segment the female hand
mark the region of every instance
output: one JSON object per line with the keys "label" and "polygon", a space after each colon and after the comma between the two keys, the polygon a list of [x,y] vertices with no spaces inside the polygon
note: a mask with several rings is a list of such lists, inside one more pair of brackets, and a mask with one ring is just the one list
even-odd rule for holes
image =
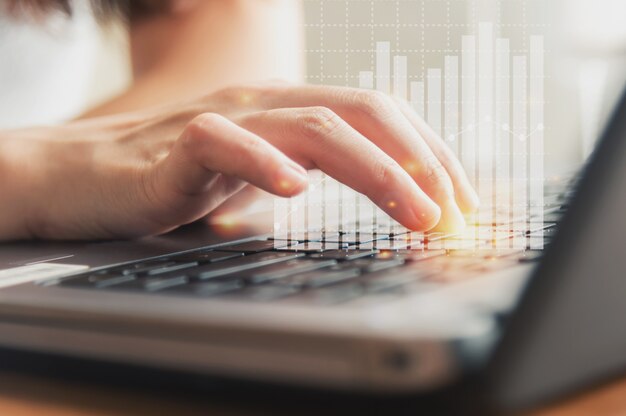
{"label": "female hand", "polygon": [[427,230],[437,226],[456,230],[465,224],[461,213],[475,210],[479,202],[460,164],[439,137],[406,105],[380,93],[342,87],[300,86],[275,83],[229,88],[189,102],[138,112],[73,122],[60,126],[0,133],[0,190],[5,197],[0,205],[0,239],[33,238],[62,239],[127,238],[163,233],[203,217],[248,183],[271,193],[285,197],[296,195],[307,188],[306,169],[317,168],[365,195],[404,226],[417,230]]}

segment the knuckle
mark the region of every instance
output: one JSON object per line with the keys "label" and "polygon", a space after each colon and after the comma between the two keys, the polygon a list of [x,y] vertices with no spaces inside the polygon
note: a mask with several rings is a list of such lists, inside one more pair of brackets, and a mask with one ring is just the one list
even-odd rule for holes
{"label": "knuckle", "polygon": [[193,118],[188,124],[188,128],[196,132],[203,132],[209,130],[222,121],[223,117],[215,113],[202,113]]}
{"label": "knuckle", "polygon": [[187,147],[193,147],[205,142],[207,134],[219,123],[223,121],[222,116],[214,113],[203,113],[193,118],[187,125],[183,137],[183,144]]}
{"label": "knuckle", "polygon": [[240,143],[243,153],[250,155],[260,154],[264,153],[265,149],[265,142],[261,138],[255,137],[248,137]]}
{"label": "knuckle", "polygon": [[221,101],[229,102],[230,103],[234,102],[246,92],[247,88],[240,86],[231,86],[219,90],[210,95],[213,97],[217,98]]}
{"label": "knuckle", "polygon": [[428,184],[436,186],[443,188],[447,191],[450,191],[452,188],[452,183],[450,178],[446,169],[439,159],[433,156],[428,158],[425,164],[425,177]]}
{"label": "knuckle", "polygon": [[342,122],[338,115],[328,108],[324,107],[313,107],[305,109],[297,118],[298,126],[301,133],[306,137],[312,139],[320,139],[333,134],[335,132],[341,127]]}
{"label": "knuckle", "polygon": [[355,93],[354,102],[356,108],[369,115],[374,115],[383,116],[388,114],[395,104],[389,96],[379,91],[359,91]]}
{"label": "knuckle", "polygon": [[375,179],[378,184],[385,189],[389,189],[396,181],[397,176],[400,172],[397,165],[394,161],[390,160],[385,160],[378,163],[376,168],[375,175]]}

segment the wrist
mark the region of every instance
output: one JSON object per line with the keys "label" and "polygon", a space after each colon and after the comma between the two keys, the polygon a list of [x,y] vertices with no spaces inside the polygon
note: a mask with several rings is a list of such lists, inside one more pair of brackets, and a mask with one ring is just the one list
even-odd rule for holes
{"label": "wrist", "polygon": [[32,225],[36,219],[34,206],[32,199],[36,191],[33,186],[32,178],[36,166],[41,167],[41,161],[35,160],[33,149],[35,144],[29,139],[32,135],[30,131],[14,130],[12,131],[0,131],[0,193],[1,197],[0,202],[0,241],[23,239],[31,239],[35,237]]}

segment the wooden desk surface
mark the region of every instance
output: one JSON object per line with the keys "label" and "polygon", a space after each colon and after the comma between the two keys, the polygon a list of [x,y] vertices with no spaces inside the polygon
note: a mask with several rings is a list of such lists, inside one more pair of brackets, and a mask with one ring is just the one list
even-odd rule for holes
{"label": "wooden desk surface", "polygon": [[[15,416],[84,416],[88,415],[105,416],[134,415],[183,415],[256,416],[267,413],[252,410],[240,404],[208,403],[198,403],[169,400],[161,397],[153,397],[145,393],[129,393],[105,389],[87,385],[53,382],[49,380],[24,375],[0,373],[0,415]],[[592,415],[611,416],[626,416],[626,378],[532,413],[527,416],[588,416]]]}

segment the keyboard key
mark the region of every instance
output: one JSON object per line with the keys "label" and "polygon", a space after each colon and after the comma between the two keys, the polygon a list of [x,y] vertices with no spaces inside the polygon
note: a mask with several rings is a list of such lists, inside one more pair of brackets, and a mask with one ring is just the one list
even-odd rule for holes
{"label": "keyboard key", "polygon": [[401,275],[395,275],[381,274],[376,276],[368,275],[363,281],[365,289],[368,293],[375,293],[391,291],[396,291],[416,282],[420,278],[417,276],[413,276],[405,274]]}
{"label": "keyboard key", "polygon": [[376,241],[358,245],[350,246],[363,250],[395,250],[408,249],[421,250],[425,247],[423,245],[420,241],[410,242],[412,241],[397,240],[388,240]]}
{"label": "keyboard key", "polygon": [[307,253],[324,252],[330,250],[337,250],[342,249],[348,247],[348,244],[340,243],[330,243],[312,242],[307,243],[297,244],[278,249],[281,251],[289,251]]}
{"label": "keyboard key", "polygon": [[404,264],[404,258],[391,258],[382,260],[378,259],[363,259],[355,260],[349,264],[360,268],[365,272],[369,273],[387,269],[396,267],[400,266]]}
{"label": "keyboard key", "polygon": [[356,283],[345,283],[343,284],[333,285],[310,291],[307,295],[303,295],[303,298],[311,300],[316,303],[320,304],[331,305],[343,303],[353,300],[362,296],[365,294],[365,290],[362,284]]}
{"label": "keyboard key", "polygon": [[302,280],[305,286],[309,288],[317,288],[336,284],[348,281],[360,276],[360,271],[357,269],[350,269],[352,270],[338,271],[323,271],[296,276],[295,277]]}
{"label": "keyboard key", "polygon": [[421,261],[431,259],[437,257],[443,256],[447,254],[447,250],[439,249],[441,250],[435,250],[413,251],[399,251],[398,254],[402,256],[406,261],[413,262]]}
{"label": "keyboard key", "polygon": [[241,279],[230,279],[222,281],[214,280],[203,282],[198,282],[177,286],[166,290],[168,293],[172,293],[184,295],[210,296],[215,296],[234,292],[243,288],[244,285]]}
{"label": "keyboard key", "polygon": [[245,271],[281,262],[288,261],[305,255],[298,253],[284,253],[268,252],[266,253],[259,253],[241,257],[216,263],[203,265],[189,271],[187,275],[194,279],[204,280]]}
{"label": "keyboard key", "polygon": [[323,259],[332,259],[340,261],[348,261],[366,257],[370,257],[379,252],[375,250],[369,250],[349,249],[347,250],[331,250],[325,251],[321,253],[314,253],[309,255],[308,258]]}
{"label": "keyboard key", "polygon": [[290,286],[262,285],[248,288],[236,293],[236,296],[244,298],[248,300],[263,302],[273,301],[293,295],[299,292],[298,288]]}
{"label": "keyboard key", "polygon": [[125,266],[121,266],[110,269],[110,270],[115,271],[119,271],[125,275],[135,275],[148,272],[151,270],[155,269],[174,265],[176,262],[169,260],[156,260],[152,261],[141,262]]}
{"label": "keyboard key", "polygon": [[127,282],[110,286],[108,287],[117,290],[135,290],[156,291],[170,287],[187,284],[187,278],[184,276],[176,276],[174,277],[150,278],[140,278]]}
{"label": "keyboard key", "polygon": [[271,266],[265,267],[259,270],[255,270],[254,273],[247,277],[247,280],[253,284],[263,283],[272,280],[279,279],[294,275],[332,266],[336,264],[336,260],[326,260],[324,261],[308,259],[297,259],[282,263],[276,264]]}
{"label": "keyboard key", "polygon": [[268,238],[271,240],[281,240],[301,242],[305,242],[328,241],[329,238],[334,238],[340,235],[338,232],[294,232],[292,233],[286,233],[276,236]]}
{"label": "keyboard key", "polygon": [[362,243],[366,243],[378,240],[384,240],[389,238],[388,234],[361,233],[345,233],[334,237],[328,237],[323,241],[328,242],[344,243],[352,245]]}
{"label": "keyboard key", "polygon": [[147,272],[147,276],[152,276],[162,274],[178,271],[186,269],[197,266],[199,264],[196,262],[185,262],[183,263],[177,263],[167,266],[152,269]]}
{"label": "keyboard key", "polygon": [[230,259],[243,256],[245,254],[241,252],[232,252],[210,251],[202,251],[204,252],[190,253],[184,254],[171,257],[171,259],[180,262],[188,262],[188,261],[200,263],[212,263]]}
{"label": "keyboard key", "polygon": [[288,246],[291,244],[287,241],[273,240],[255,240],[227,246],[216,247],[215,250],[217,251],[238,252],[247,254],[258,253]]}
{"label": "keyboard key", "polygon": [[93,274],[74,277],[64,280],[59,283],[63,286],[89,288],[104,288],[126,282],[132,281],[136,279],[136,276],[132,275],[125,275],[117,273],[112,273],[102,272]]}

